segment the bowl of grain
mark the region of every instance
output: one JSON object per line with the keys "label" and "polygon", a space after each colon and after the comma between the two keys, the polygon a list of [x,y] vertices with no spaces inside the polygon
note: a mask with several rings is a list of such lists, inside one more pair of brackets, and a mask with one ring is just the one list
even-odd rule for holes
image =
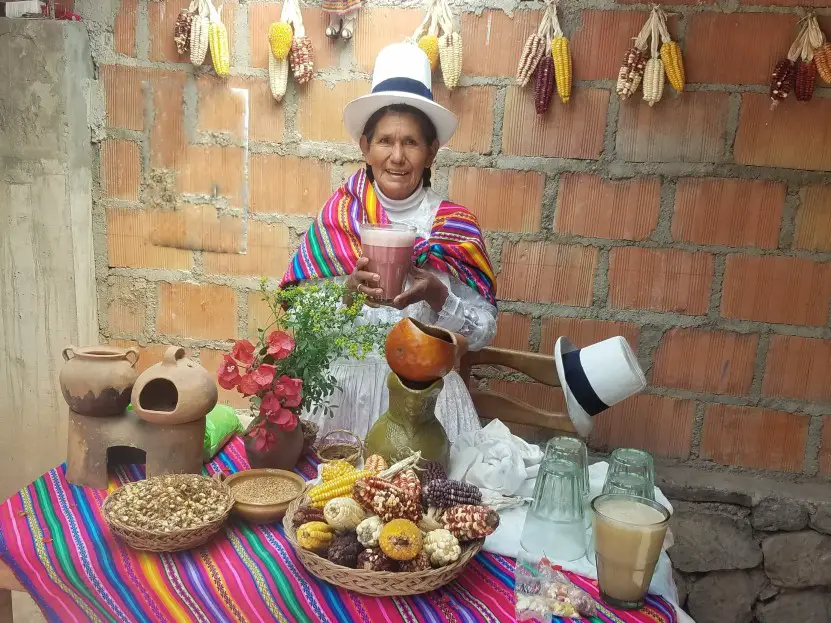
{"label": "bowl of grain", "polygon": [[305,484],[303,478],[293,472],[275,469],[251,469],[238,472],[228,476],[223,474],[220,478],[229,486],[234,498],[233,512],[251,523],[262,524],[280,521],[292,501],[302,494]]}

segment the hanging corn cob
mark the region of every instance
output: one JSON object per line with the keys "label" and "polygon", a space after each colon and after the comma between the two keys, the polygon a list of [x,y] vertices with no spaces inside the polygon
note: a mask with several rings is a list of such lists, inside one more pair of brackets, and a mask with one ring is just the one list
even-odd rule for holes
{"label": "hanging corn cob", "polygon": [[660,56],[662,60],[668,81],[675,91],[679,93],[683,92],[685,85],[685,72],[682,54],[679,44],[671,39],[666,22],[666,15],[662,9],[658,8],[657,13],[659,20],[659,30],[662,42],[660,50]]}
{"label": "hanging corn cob", "polygon": [[545,44],[545,35],[548,31],[550,22],[550,16],[548,11],[546,10],[536,32],[531,34],[526,41],[518,65],[516,75],[516,84],[523,88],[529,81],[544,54],[547,52]]}
{"label": "hanging corn cob", "polygon": [[651,14],[639,33],[634,39],[634,44],[625,52],[623,63],[619,71],[616,86],[616,92],[621,99],[626,99],[636,93],[641,84],[644,75],[647,58],[647,45],[651,30],[653,16]]}
{"label": "hanging corn cob", "polygon": [[289,53],[289,65],[297,83],[301,85],[310,81],[314,73],[313,50],[311,41],[306,35],[299,6],[296,0],[286,0],[285,5],[290,5],[291,17],[289,21],[294,30],[294,37],[291,42],[291,47]]}
{"label": "hanging corn cob", "polygon": [[810,43],[813,50],[814,60],[818,74],[826,84],[831,84],[831,43],[828,43],[824,34],[820,28],[817,20],[815,16],[810,16],[809,33]]}
{"label": "hanging corn cob", "polygon": [[806,29],[802,43],[801,59],[797,63],[794,84],[794,93],[797,101],[806,102],[811,100],[813,96],[816,84],[817,70],[814,61],[813,54],[813,50],[810,44],[808,30]]}
{"label": "hanging corn cob", "polygon": [[651,106],[659,102],[663,94],[665,78],[664,64],[659,54],[658,43],[660,38],[659,33],[659,18],[656,9],[653,9],[652,15],[651,32],[651,56],[646,63],[642,86],[643,94],[643,99]]}
{"label": "hanging corn cob", "polygon": [[462,45],[461,34],[454,30],[452,15],[446,0],[437,0],[438,19],[443,31],[443,35],[438,38],[439,59],[444,83],[448,90],[452,90],[458,86],[462,70]]}
{"label": "hanging corn cob", "polygon": [[222,5],[218,11],[213,5],[210,0],[207,0],[210,12],[210,20],[208,34],[211,57],[215,72],[220,77],[224,77],[228,75],[230,68],[230,45],[227,30],[221,19],[221,13]]}
{"label": "hanging corn cob", "polygon": [[431,69],[435,70],[439,65],[438,19],[437,0],[427,0],[424,19],[408,40],[409,41],[416,44],[426,55],[430,61]]}
{"label": "hanging corn cob", "polygon": [[[538,65],[535,77],[535,84],[534,88],[535,98],[535,109],[538,115],[542,115],[547,111],[555,89],[555,74],[554,61],[551,54],[545,54]],[[550,44],[546,44],[546,49],[548,48]]]}
{"label": "hanging corn cob", "polygon": [[198,66],[202,65],[206,57],[209,45],[209,10],[207,4],[207,0],[198,0],[197,10],[191,20],[190,37],[189,48],[190,46],[190,60],[193,65]]}
{"label": "hanging corn cob", "polygon": [[554,62],[554,68],[556,88],[562,102],[567,104],[570,98],[572,78],[572,65],[568,39],[563,35],[556,12],[556,6],[551,8],[553,34],[550,47],[550,51]]}
{"label": "hanging corn cob", "polygon": [[775,108],[779,102],[785,100],[793,88],[796,76],[797,65],[797,61],[801,55],[802,51],[803,40],[806,34],[808,24],[804,22],[797,37],[792,44],[788,52],[787,57],[778,61],[772,74],[769,92],[771,99],[771,108]]}
{"label": "hanging corn cob", "polygon": [[269,34],[268,32],[270,52],[276,60],[283,60],[287,59],[290,51],[293,34],[291,26],[288,22],[284,21],[273,22],[269,27]]}
{"label": "hanging corn cob", "polygon": [[196,0],[192,0],[188,9],[181,10],[177,18],[174,28],[174,41],[176,45],[178,54],[183,55],[189,52],[189,47],[192,21],[196,12],[197,5]]}
{"label": "hanging corn cob", "polygon": [[273,96],[278,102],[282,100],[286,93],[289,73],[289,63],[288,59],[283,59],[279,60],[274,57],[273,54],[269,54],[269,68],[268,66],[270,90]]}

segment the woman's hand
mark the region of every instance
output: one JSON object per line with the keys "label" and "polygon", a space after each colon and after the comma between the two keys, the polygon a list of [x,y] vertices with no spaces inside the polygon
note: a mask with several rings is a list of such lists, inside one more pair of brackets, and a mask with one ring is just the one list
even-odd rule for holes
{"label": "woman's hand", "polygon": [[443,307],[448,295],[448,290],[444,283],[433,273],[413,266],[411,272],[413,283],[409,290],[405,291],[394,299],[393,306],[399,309],[403,309],[417,302],[426,301],[437,314]]}
{"label": "woman's hand", "polygon": [[364,270],[369,263],[369,259],[365,257],[361,257],[357,261],[355,269],[352,274],[348,277],[346,284],[349,289],[354,292],[358,292],[366,294],[370,299],[374,298],[378,299],[383,297],[383,290],[375,286],[380,282],[380,276],[374,273]]}

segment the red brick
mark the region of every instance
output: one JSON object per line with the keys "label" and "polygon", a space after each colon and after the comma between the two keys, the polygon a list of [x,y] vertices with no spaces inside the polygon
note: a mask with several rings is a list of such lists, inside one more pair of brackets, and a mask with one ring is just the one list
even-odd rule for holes
{"label": "red brick", "polygon": [[173,248],[230,253],[240,252],[242,248],[242,220],[239,216],[219,215],[217,210],[213,205],[180,204],[174,209],[154,209],[150,211],[151,228],[150,241],[153,245]]}
{"label": "red brick", "polygon": [[[213,375],[216,375],[225,354],[230,351],[224,351],[212,349],[201,349],[199,352],[199,363]],[[250,407],[249,398],[242,395],[236,390],[226,390],[221,387],[217,386],[219,397],[219,402],[230,406],[237,409],[244,409]]]}
{"label": "red brick", "polygon": [[359,14],[354,40],[354,55],[359,69],[366,72],[372,73],[378,52],[389,44],[399,42],[412,35],[415,29],[421,22],[423,18],[423,12],[419,9],[407,9],[380,7],[365,7]]}
{"label": "red brick", "polygon": [[107,328],[112,333],[139,333],[143,331],[145,322],[145,313],[148,305],[146,284],[126,277],[109,277],[107,284]]}
{"label": "red brick", "polygon": [[753,379],[753,371],[759,336],[754,334],[745,335],[727,332],[676,328],[665,332],[655,357],[652,381],[653,385],[720,394],[746,395],[749,390]]}
{"label": "red brick", "polygon": [[[691,15],[685,38],[684,58],[687,81],[691,83],[769,84],[770,73],[777,60],[783,56],[793,41],[797,16],[790,14],[756,13],[726,13],[704,12]],[[754,50],[753,55],[737,54],[736,50],[750,50]]]}
{"label": "red brick", "polygon": [[455,132],[447,147],[458,152],[467,152],[490,153],[493,122],[494,104],[496,88],[487,86],[465,87],[456,89],[450,92],[435,79],[433,83],[434,93],[434,99],[457,115],[459,122]]}
{"label": "red brick", "polygon": [[103,65],[100,70],[100,74],[105,94],[107,128],[121,128],[142,131],[144,122],[144,89],[149,89],[151,72],[147,70],[117,65]]}
{"label": "red brick", "polygon": [[267,154],[254,154],[250,160],[251,211],[261,213],[293,214],[313,216],[318,214],[330,195],[331,177],[331,166],[327,163],[309,158],[299,158],[292,156],[279,156]]}
{"label": "red brick", "polygon": [[707,253],[682,251],[673,249],[651,249],[628,247],[611,249],[609,273],[609,305],[615,308],[634,308],[676,312],[694,315],[705,314],[708,308],[713,270],[712,256]]}
{"label": "red brick", "polygon": [[792,398],[809,401],[831,403],[831,341],[792,336],[772,335],[767,355],[767,361],[762,391],[765,396]]}
{"label": "red brick", "polygon": [[809,102],[797,102],[790,98],[772,111],[770,107],[770,98],[764,93],[743,93],[739,125],[734,147],[735,160],[740,164],[824,171],[831,171],[831,124],[819,121],[831,117],[831,99],[817,97]]}
{"label": "red brick", "polygon": [[[332,141],[346,143],[352,142],[342,121],[342,112],[346,104],[353,99],[369,92],[370,82],[356,79],[330,85],[320,80],[313,80],[301,91],[297,125],[303,139],[311,141]],[[363,23],[356,29],[359,34],[367,25]]]}
{"label": "red brick", "polygon": [[159,286],[158,298],[159,304],[156,322],[156,327],[159,334],[192,338],[231,340],[237,336],[237,295],[230,287],[208,284],[184,283],[185,282],[169,283],[161,282]]}
{"label": "red brick", "polygon": [[[283,3],[268,3],[253,3],[248,5],[248,40],[250,63],[252,67],[261,68],[268,68],[269,45],[268,40],[268,29],[271,23],[279,21]],[[341,48],[325,36],[325,29],[328,24],[328,16],[321,10],[317,8],[302,8],[301,12],[306,35],[311,39],[314,51],[314,65],[316,70],[337,65],[338,56]]]}
{"label": "red brick", "polygon": [[609,321],[575,318],[555,317],[543,318],[539,352],[553,355],[556,340],[562,336],[568,337],[571,342],[580,349],[612,337],[623,336],[635,352],[637,351],[640,329],[637,325],[625,322]]}
{"label": "red brick", "polygon": [[501,299],[534,302],[553,302],[579,306],[590,306],[592,301],[594,276],[598,258],[597,248],[586,246],[552,244],[539,242],[506,243],[502,252],[501,271],[497,279]]}
{"label": "red brick", "polygon": [[622,103],[616,138],[616,150],[619,157],[629,161],[660,162],[718,162],[723,159],[725,128],[730,94],[714,92],[685,92],[681,98],[669,95],[654,107],[650,107],[635,99]]}
{"label": "red brick", "polygon": [[181,192],[225,197],[234,208],[240,206],[244,172],[243,167],[243,148],[211,145],[192,145],[187,148],[186,161],[179,170],[177,176],[178,188]]}
{"label": "red brick", "polygon": [[136,24],[137,0],[121,0],[119,10],[114,23],[114,46],[117,53],[132,57],[136,57]]}
{"label": "red brick", "polygon": [[[284,107],[273,98],[267,81],[260,79],[255,80],[234,78],[221,80],[209,74],[197,77],[197,85],[199,98],[197,130],[215,132],[230,132],[242,139],[246,97],[248,102],[248,113],[249,139],[255,141],[281,142],[283,138],[284,126]],[[239,91],[246,90],[247,94]]]}
{"label": "red brick", "polygon": [[545,176],[537,172],[527,172],[460,167],[454,169],[450,181],[449,195],[450,200],[468,207],[477,217],[482,228],[488,230],[528,232],[539,232],[542,198],[545,182]]}
{"label": "red brick", "polygon": [[[129,340],[109,339],[107,344],[122,348],[136,348],[139,352],[139,359],[136,365],[136,371],[140,374],[152,365],[161,362],[165,352],[169,348],[170,344],[148,344],[145,346],[141,346],[135,341]],[[188,351],[186,351],[186,356],[189,356]]]}
{"label": "red brick", "polygon": [[826,324],[831,296],[831,264],[816,263],[806,259],[768,256],[751,256],[735,254],[728,256],[724,278],[721,309],[721,316],[776,323],[821,326]]}
{"label": "red brick", "polygon": [[[149,58],[153,61],[189,62],[189,57],[185,55],[179,55],[173,38],[174,26],[180,10],[188,8],[189,0],[169,0],[164,2],[151,2],[147,4],[148,18],[148,26],[150,42]],[[233,27],[228,22],[233,20],[227,18],[234,16],[227,3],[222,12],[223,21],[227,27]],[[210,65],[210,61],[206,59],[205,64]]]}
{"label": "red brick", "polygon": [[246,252],[233,254],[208,252],[204,254],[204,270],[206,274],[264,277],[265,276],[279,278],[285,273],[290,257],[289,233],[285,225],[279,223],[269,224],[257,221],[249,221],[249,226]]}
{"label": "red brick", "polygon": [[107,231],[108,263],[110,267],[147,268],[190,270],[192,262],[192,255],[189,251],[153,246],[150,242],[150,212],[143,210],[111,209],[107,209]]}
{"label": "red brick", "polygon": [[770,181],[709,178],[690,178],[679,180],[676,187],[675,208],[672,224],[672,234],[675,239],[702,244],[770,248],[777,248],[786,190],[785,184]]}
{"label": "red brick", "polygon": [[702,430],[700,458],[731,466],[793,472],[800,472],[803,468],[804,453],[810,418],[806,416],[758,408],[726,405],[713,405],[708,407]]}
{"label": "red brick", "polygon": [[566,409],[564,395],[560,388],[551,387],[540,383],[520,382],[514,382],[495,379],[489,381],[489,388],[493,391],[503,394],[542,410],[557,413],[565,413]]}
{"label": "red brick", "polygon": [[831,186],[816,185],[803,189],[800,194],[800,206],[797,213],[795,233],[793,247],[821,251],[831,251]]}
{"label": "red brick", "polygon": [[827,475],[831,475],[831,417],[826,417],[825,420],[819,455],[819,463],[820,473]]}
{"label": "red brick", "polygon": [[609,96],[609,92],[601,89],[581,88],[575,90],[568,105],[553,101],[549,110],[543,116],[535,113],[533,88],[521,88],[512,86],[508,90],[505,107],[505,118],[502,147],[506,154],[513,155],[545,156],[566,158],[593,159],[599,158],[602,153]]}
{"label": "red brick", "polygon": [[688,458],[691,446],[693,431],[695,402],[690,400],[679,400],[667,397],[645,394],[640,394],[627,399],[594,417],[594,429],[589,440],[590,447],[602,451],[609,451],[619,447],[630,447],[642,449],[656,456],[683,459]]}
{"label": "red brick", "polygon": [[536,31],[542,15],[539,11],[516,11],[512,17],[502,11],[486,10],[479,15],[472,13],[463,13],[461,17],[461,33],[464,44],[463,65],[463,75],[514,77],[522,48],[525,41],[531,33]]}
{"label": "red brick", "polygon": [[632,39],[641,29],[649,16],[648,12],[632,11],[615,11],[585,10],[581,13],[581,25],[570,38],[573,62],[574,75],[577,80],[607,80],[616,79],[624,53],[632,44]]}
{"label": "red brick", "polygon": [[526,351],[529,349],[531,319],[529,316],[504,312],[498,314],[497,323],[497,332],[491,346],[513,350]]}
{"label": "red brick", "polygon": [[186,169],[187,145],[184,129],[184,85],[187,74],[176,72],[156,72],[153,79],[153,120],[150,132],[150,165],[154,168],[164,168],[181,171]]}
{"label": "red brick", "polygon": [[632,240],[641,240],[648,237],[657,224],[660,204],[661,183],[658,178],[645,177],[619,181],[607,180],[593,174],[561,174],[555,219],[555,231],[591,237]]}
{"label": "red brick", "polygon": [[247,337],[252,340],[257,338],[258,333],[258,329],[264,329],[272,324],[274,318],[269,306],[259,291],[248,293],[248,333]]}
{"label": "red brick", "polygon": [[107,196],[121,199],[132,200],[138,200],[141,173],[140,152],[139,144],[130,141],[118,140],[107,140],[102,143],[101,152],[101,168],[102,192]]}

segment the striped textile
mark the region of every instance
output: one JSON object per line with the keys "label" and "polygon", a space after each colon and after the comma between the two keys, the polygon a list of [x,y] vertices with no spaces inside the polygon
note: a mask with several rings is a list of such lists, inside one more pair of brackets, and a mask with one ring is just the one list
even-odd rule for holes
{"label": "striped textile", "polygon": [[350,13],[358,10],[361,6],[362,0],[323,0],[321,7],[323,11],[331,13],[344,14]]}
{"label": "striped textile", "polygon": [[[282,623],[343,622],[382,623],[426,621],[431,622],[476,623],[514,620],[513,560],[481,553],[468,566],[460,578],[438,591],[408,598],[374,598],[361,596],[317,580],[303,569],[279,525],[255,526],[234,519],[208,545],[192,551],[161,555],[132,551],[111,535],[99,511],[106,492],[68,485],[64,466],[52,470],[0,506],[0,557],[34,598],[49,621],[65,623],[100,622],[210,623],[276,621]],[[635,615],[605,612],[595,620],[604,623],[676,623],[670,606],[659,599],[650,599],[651,608]],[[220,470],[231,473],[248,467],[241,439],[236,438],[207,466],[206,474]],[[145,476],[140,466],[123,466],[111,475],[109,490]],[[296,471],[307,479],[316,476],[317,460],[306,456]],[[596,594],[589,581],[584,587]]]}
{"label": "striped textile", "polygon": [[[330,198],[304,237],[283,278],[281,286],[295,284],[306,279],[351,275],[361,254],[359,227],[361,223],[388,223],[389,219],[363,169],[354,174]],[[429,240],[418,239],[414,251],[414,263],[418,266],[429,266],[440,272],[449,274],[476,290],[492,304],[496,304],[494,275],[476,217],[465,208],[446,201],[441,203],[434,221]]]}

